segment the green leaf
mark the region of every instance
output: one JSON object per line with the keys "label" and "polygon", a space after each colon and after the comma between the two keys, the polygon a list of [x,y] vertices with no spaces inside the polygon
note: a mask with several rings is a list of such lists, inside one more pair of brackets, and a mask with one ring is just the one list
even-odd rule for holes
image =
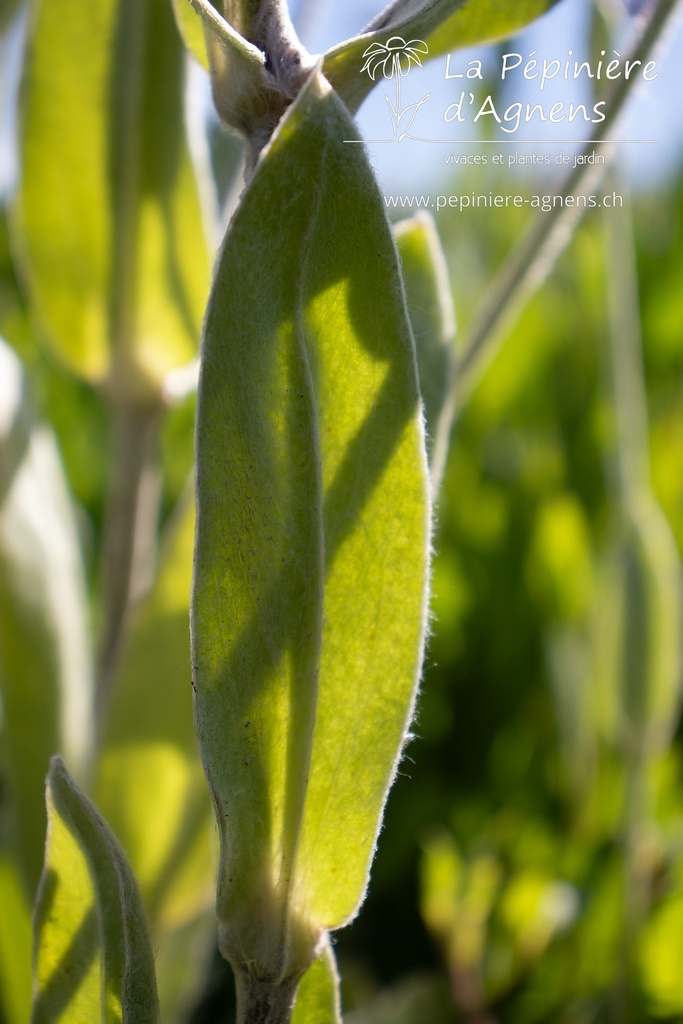
{"label": "green leaf", "polygon": [[598,574],[597,611],[593,641],[595,710],[599,729],[606,741],[617,750],[654,757],[666,750],[679,717],[683,676],[679,638],[683,603],[680,559],[674,537],[661,508],[652,495],[643,490],[631,507],[621,512]]}
{"label": "green leaf", "polygon": [[198,405],[198,518],[192,610],[193,661],[198,737],[218,819],[221,848],[218,901],[222,948],[233,963],[251,962],[254,976],[293,978],[310,964],[320,932],[349,921],[363,898],[384,803],[411,716],[423,645],[429,523],[424,444],[413,347],[395,250],[377,187],[361,146],[345,109],[321,77],[312,75],[260,160],[219,256],[206,322]]}
{"label": "green leaf", "polygon": [[339,978],[335,958],[329,941],[327,941],[321,955],[306,972],[299,985],[291,1024],[342,1024],[339,989]]}
{"label": "green leaf", "polygon": [[640,955],[640,966],[642,981],[650,1012],[655,1019],[678,1018],[683,1014],[683,985],[678,954],[679,938],[683,924],[683,895],[678,888],[657,906],[647,922],[641,942]]}
{"label": "green leaf", "polygon": [[187,1024],[192,1012],[204,995],[216,946],[216,922],[213,907],[210,906],[191,921],[177,928],[163,930],[154,936],[155,963],[162,1021],[166,1024]]}
{"label": "green leaf", "polygon": [[168,529],[161,552],[159,569],[153,589],[135,613],[119,665],[102,738],[94,792],[97,803],[121,843],[145,895],[146,905],[156,929],[178,928],[196,916],[210,904],[214,882],[211,808],[194,735],[189,656],[189,598],[192,570],[194,523],[193,495],[188,492]]}
{"label": "green leaf", "polygon": [[408,310],[416,348],[419,381],[424,408],[430,473],[434,490],[438,487],[444,469],[454,409],[453,398],[455,383],[455,315],[446,262],[433,217],[424,211],[414,217],[406,219],[395,225],[394,232],[399,252],[406,292]]}
{"label": "green leaf", "polygon": [[464,859],[450,833],[443,831],[427,837],[423,844],[423,854],[420,866],[421,897],[420,902],[421,915],[434,940],[441,948],[447,963],[454,974],[480,973],[487,946],[487,934],[489,918],[500,887],[501,866],[491,854],[483,853],[469,860]]}
{"label": "green leaf", "polygon": [[613,581],[612,601],[618,616],[618,629],[614,654],[613,697],[617,703],[616,716],[622,741],[628,749],[644,749],[651,755],[666,749],[676,725],[680,708],[683,667],[681,662],[680,625],[683,618],[683,593],[679,553],[669,525],[660,507],[651,496],[644,495],[624,519],[615,553],[618,560]]}
{"label": "green leaf", "polygon": [[62,3],[35,3],[27,47],[20,120],[21,182],[15,220],[16,242],[34,310],[54,351],[73,372],[92,381],[107,382],[116,395],[136,399],[159,395],[165,373],[194,357],[208,281],[208,263],[197,192],[183,129],[183,49],[167,0],[103,0],[94,5],[81,0],[66,0]]}
{"label": "green leaf", "polygon": [[79,792],[60,758],[54,758],[49,769],[47,798],[49,827],[45,866],[36,906],[35,989],[32,1024],[56,1024],[83,1020],[93,1024],[155,1024],[159,1019],[153,956],[142,901],[135,879],[116,839],[93,805]]}
{"label": "green leaf", "polygon": [[429,60],[458,49],[503,39],[513,34],[547,11],[558,0],[521,0],[515,3],[503,0],[415,0],[405,3],[398,0],[371,22],[361,34],[328,50],[324,60],[324,73],[352,112],[356,111],[376,83],[369,74],[361,73],[366,49],[375,42],[383,44],[391,37],[399,36],[408,41],[418,38],[426,42],[429,48]]}
{"label": "green leaf", "polygon": [[41,872],[45,834],[44,781],[50,758],[57,749],[67,754],[76,765],[84,763],[91,732],[90,706],[92,682],[85,587],[75,518],[52,433],[34,422],[27,400],[21,365],[12,350],[0,338],[0,684],[3,712],[3,772],[9,793],[13,846],[31,901]]}
{"label": "green leaf", "polygon": [[28,1024],[31,1002],[31,919],[29,906],[26,900],[17,871],[11,861],[5,855],[0,855],[0,938],[0,1018],[6,1024]]}
{"label": "green leaf", "polygon": [[172,6],[178,29],[185,46],[205,70],[209,71],[209,64],[202,20],[197,11],[194,10],[189,0],[172,0]]}

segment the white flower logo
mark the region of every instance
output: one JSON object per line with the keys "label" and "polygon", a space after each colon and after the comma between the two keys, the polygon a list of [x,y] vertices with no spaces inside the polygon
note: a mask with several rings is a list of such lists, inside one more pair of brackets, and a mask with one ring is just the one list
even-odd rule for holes
{"label": "white flower logo", "polygon": [[[422,66],[420,55],[428,55],[428,45],[422,40],[417,39],[406,42],[401,36],[392,36],[386,43],[374,42],[362,53],[365,60],[360,73],[366,72],[374,82],[380,69],[386,80],[396,79],[396,101],[394,106],[389,97],[385,96],[392,120],[393,132],[392,142],[398,138],[399,143],[407,136],[420,106],[430,98],[429,93],[418,102],[401,109],[401,78],[406,77],[413,65]],[[406,114],[411,115],[405,129],[399,134],[399,124]]]}
{"label": "white flower logo", "polygon": [[370,77],[375,81],[377,72],[381,67],[385,78],[389,79],[399,76],[407,76],[413,63],[421,67],[420,54],[426,55],[428,51],[428,45],[423,40],[412,40],[408,43],[401,37],[395,36],[388,39],[385,45],[375,41],[364,51],[363,56],[366,60],[360,72],[367,71]]}

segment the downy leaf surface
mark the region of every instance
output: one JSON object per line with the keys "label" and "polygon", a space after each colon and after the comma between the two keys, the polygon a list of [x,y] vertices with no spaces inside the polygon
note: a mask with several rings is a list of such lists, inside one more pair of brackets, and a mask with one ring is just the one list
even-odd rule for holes
{"label": "downy leaf surface", "polygon": [[49,769],[47,796],[49,825],[45,865],[36,907],[35,984],[32,1024],[158,1024],[159,1017],[154,970],[154,959],[139,888],[117,840],[91,802],[79,792],[60,758],[54,758]]}
{"label": "downy leaf surface", "polygon": [[398,36],[407,41],[418,39],[426,42],[429,49],[428,60],[465,47],[488,43],[508,37],[551,8],[558,0],[521,0],[515,3],[504,0],[408,0],[391,4],[357,36],[330,49],[325,56],[323,72],[351,110],[355,112],[376,83],[367,73],[361,73],[366,49],[374,43],[385,44],[389,38]]}
{"label": "downy leaf surface", "polygon": [[114,391],[136,399],[158,394],[167,371],[193,358],[208,284],[208,263],[199,202],[183,129],[184,50],[167,0],[103,0],[94,5],[81,0],[65,0],[61,4],[32,2],[22,93],[20,124],[21,185],[15,214],[16,242],[34,311],[53,350],[75,374],[95,382],[107,382]]}
{"label": "downy leaf surface", "polygon": [[363,898],[383,807],[410,720],[423,647],[429,522],[425,451],[414,352],[395,249],[378,190],[361,146],[347,112],[322,77],[315,74],[287,113],[258,164],[220,253],[205,323],[197,425],[198,520],[192,610],[195,711],[200,747],[217,815],[221,844],[218,901],[222,948],[235,965],[249,961],[260,976],[295,976],[311,962],[320,933],[349,921]]}

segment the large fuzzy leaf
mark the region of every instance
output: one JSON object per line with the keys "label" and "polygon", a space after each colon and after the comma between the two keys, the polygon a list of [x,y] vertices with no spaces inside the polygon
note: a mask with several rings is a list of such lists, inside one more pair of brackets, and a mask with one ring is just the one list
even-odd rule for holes
{"label": "large fuzzy leaf", "polygon": [[157,1024],[159,1017],[154,970],[154,960],[141,898],[134,876],[112,832],[89,801],[78,791],[60,758],[54,758],[48,775],[48,809],[49,827],[45,866],[36,908],[35,987],[32,1024],[98,1024]]}
{"label": "large fuzzy leaf", "polygon": [[198,415],[198,518],[192,620],[196,722],[222,840],[218,908],[223,949],[234,962],[250,962],[257,976],[294,976],[310,962],[319,932],[350,920],[363,897],[384,803],[411,716],[424,636],[428,519],[425,457],[413,343],[405,307],[397,257],[379,193],[361,146],[343,143],[356,135],[348,114],[322,78],[313,75],[264,151],[220,254],[206,320]]}
{"label": "large fuzzy leaf", "polygon": [[334,47],[325,55],[324,70],[326,76],[352,111],[356,111],[376,82],[362,70],[365,50],[374,43],[384,44],[389,38],[398,36],[409,42],[417,38],[427,43],[429,54],[424,59],[431,59],[467,46],[492,42],[511,35],[548,10],[558,0],[519,0],[513,3],[508,0],[406,0],[397,0],[376,17],[360,35]]}
{"label": "large fuzzy leaf", "polygon": [[20,125],[22,174],[15,221],[16,240],[34,309],[55,352],[76,374],[94,381],[108,381],[117,393],[135,397],[158,393],[165,373],[193,357],[208,283],[208,265],[199,204],[184,134],[183,111],[183,49],[168,0],[66,0],[58,4],[34,0],[25,62]]}

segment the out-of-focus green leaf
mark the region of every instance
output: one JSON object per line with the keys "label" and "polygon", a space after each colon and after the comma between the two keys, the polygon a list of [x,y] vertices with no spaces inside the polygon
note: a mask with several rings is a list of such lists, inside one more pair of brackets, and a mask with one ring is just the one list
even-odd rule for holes
{"label": "out-of-focus green leaf", "polygon": [[28,1024],[31,1004],[31,925],[30,910],[15,867],[6,856],[0,855],[0,944],[0,1019],[6,1024]]}
{"label": "out-of-focus green leaf", "polygon": [[616,500],[618,515],[614,536],[613,592],[606,605],[614,629],[613,671],[604,678],[617,706],[618,736],[628,760],[636,763],[640,755],[662,753],[672,736],[678,718],[683,680],[683,652],[681,642],[681,624],[683,620],[683,581],[680,557],[672,530],[651,488],[649,457],[650,446],[647,401],[638,300],[638,280],[631,220],[628,208],[605,220],[608,244],[607,257],[610,324],[608,357],[611,377],[615,438]]}
{"label": "out-of-focus green leaf", "polygon": [[299,986],[291,1024],[341,1024],[341,1014],[339,988],[339,978],[335,958],[330,943],[326,941],[321,955],[306,972]]}
{"label": "out-of-focus green leaf", "polygon": [[680,938],[683,928],[683,894],[679,891],[657,907],[645,927],[641,942],[640,958],[643,986],[653,1016],[657,1018],[679,1018],[683,1013],[683,978],[680,968]]}
{"label": "out-of-focus green leaf", "polygon": [[400,1],[388,6],[360,35],[334,47],[325,54],[324,74],[354,113],[376,83],[368,72],[362,71],[366,51],[373,44],[384,44],[393,36],[409,41],[418,37],[429,46],[428,60],[453,50],[506,38],[548,10],[558,0],[519,0],[514,4],[504,0],[410,0],[406,3]]}
{"label": "out-of-focus green leaf", "polygon": [[677,722],[683,679],[680,632],[683,619],[683,600],[680,557],[668,523],[659,506],[652,501],[644,503],[635,515],[624,546],[624,606],[622,671],[624,708],[629,732],[641,733],[646,747],[663,749],[669,741]]}
{"label": "out-of-focus green leaf", "polygon": [[394,231],[400,255],[410,320],[416,347],[419,383],[424,406],[430,473],[435,490],[443,474],[453,414],[453,394],[455,383],[455,315],[445,258],[433,218],[425,210],[416,216],[402,221],[395,225]]}
{"label": "out-of-focus green leaf", "polygon": [[321,930],[340,926],[354,915],[364,893],[383,806],[409,723],[424,634],[428,517],[425,456],[412,339],[405,308],[395,250],[379,194],[361,147],[342,140],[357,137],[347,113],[322,78],[313,76],[285,117],[257,167],[221,252],[207,315],[198,405],[198,518],[192,624],[198,736],[218,818],[222,846],[218,902],[222,947],[233,962],[251,962],[256,976],[293,976],[307,966]]}
{"label": "out-of-focus green leaf", "polygon": [[593,567],[589,527],[583,507],[573,495],[560,493],[548,498],[539,509],[528,556],[527,575],[541,607],[550,621],[576,623],[584,621],[589,611],[593,597]]}
{"label": "out-of-focus green leaf", "polygon": [[500,884],[501,866],[491,855],[483,854],[468,862],[463,859],[452,837],[447,832],[431,835],[425,840],[420,868],[421,886],[420,910],[426,925],[436,941],[441,945],[447,962],[456,970],[479,974],[485,950],[488,921]]}
{"label": "out-of-focus green leaf", "polygon": [[155,585],[134,617],[120,662],[104,727],[94,793],[97,804],[121,843],[140,884],[154,927],[179,928],[209,905],[215,884],[211,846],[212,819],[210,803],[194,736],[189,655],[189,598],[192,570],[194,515],[192,496],[187,493],[164,541]]}
{"label": "out-of-focus green leaf", "polygon": [[448,939],[457,922],[464,878],[465,865],[453,839],[447,832],[430,836],[423,843],[423,853],[420,864],[420,878],[421,888],[420,911],[427,926],[438,940]]}
{"label": "out-of-focus green leaf", "polygon": [[2,691],[4,751],[3,758],[11,808],[14,848],[31,900],[40,875],[45,837],[44,781],[50,758],[55,751],[64,751],[75,764],[82,765],[91,736],[91,669],[84,578],[74,515],[53,437],[46,428],[36,425],[29,410],[20,362],[4,341],[0,340],[0,686]]}
{"label": "out-of-focus green leaf", "polygon": [[119,395],[138,397],[158,394],[165,374],[194,356],[208,280],[207,254],[197,193],[184,133],[183,110],[183,51],[168,0],[104,0],[94,5],[81,0],[34,4],[27,46],[20,119],[21,180],[15,220],[16,242],[34,310],[53,349],[72,371],[92,381],[106,381]]}
{"label": "out-of-focus green leaf", "polygon": [[600,598],[601,612],[596,637],[598,697],[602,729],[610,741],[655,753],[664,749],[675,727],[680,706],[683,667],[681,663],[680,624],[683,617],[680,559],[670,527],[660,508],[651,496],[645,495],[624,518],[603,571]]}
{"label": "out-of-focus green leaf", "polygon": [[188,923],[173,929],[165,929],[154,935],[155,964],[162,1022],[166,1024],[186,1024],[205,989],[210,965],[216,946],[216,921],[213,907],[209,907]]}
{"label": "out-of-focus green leaf", "polygon": [[587,626],[556,625],[549,628],[546,638],[547,661],[558,724],[559,736],[564,762],[564,769],[571,781],[573,795],[582,800],[594,782],[600,732],[598,703],[596,699],[595,674],[591,656],[591,631]]}
{"label": "out-of-focus green leaf", "polygon": [[93,805],[78,791],[60,758],[53,758],[48,778],[48,810],[49,826],[46,859],[36,907],[35,986],[32,1024],[71,1024],[82,1021],[92,1024],[155,1024],[159,1019],[153,956],[142,901],[135,879],[116,839]]}
{"label": "out-of-focus green leaf", "polygon": [[175,16],[178,29],[185,45],[189,51],[207,71],[209,67],[204,31],[201,17],[193,8],[189,0],[172,0],[173,11]]}
{"label": "out-of-focus green leaf", "polygon": [[546,873],[532,868],[518,873],[509,882],[501,899],[500,916],[513,941],[519,969],[542,954],[555,934],[568,926],[576,917],[579,905],[577,892],[571,885],[553,878]]}

